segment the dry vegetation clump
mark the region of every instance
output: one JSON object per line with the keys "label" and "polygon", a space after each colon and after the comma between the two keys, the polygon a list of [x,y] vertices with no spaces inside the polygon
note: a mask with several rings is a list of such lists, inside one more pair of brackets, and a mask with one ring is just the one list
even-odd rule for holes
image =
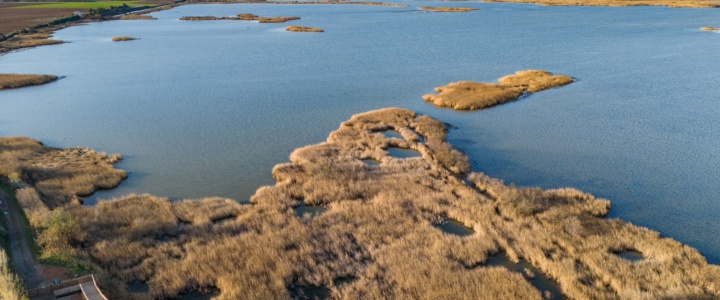
{"label": "dry vegetation clump", "polygon": [[287,26],[286,29],[286,31],[298,32],[324,32],[324,30],[322,29],[312,27],[294,26]]}
{"label": "dry vegetation clump", "polygon": [[485,2],[504,2],[527,3],[532,3],[550,6],[664,6],[680,8],[713,8],[720,7],[720,3],[714,0],[482,0]]}
{"label": "dry vegetation clump", "polygon": [[139,14],[125,14],[120,17],[121,20],[156,20],[158,19],[154,17],[149,15]]}
{"label": "dry vegetation clump", "polygon": [[122,36],[118,37],[114,37],[113,36],[112,41],[116,42],[123,41],[129,41],[136,40],[136,38],[125,36]]}
{"label": "dry vegetation clump", "polygon": [[54,81],[58,79],[58,77],[54,75],[28,74],[0,74],[0,90],[7,89],[19,88],[27,86],[41,85],[47,83]]}
{"label": "dry vegetation clump", "polygon": [[467,12],[475,10],[479,10],[478,8],[474,8],[454,7],[436,7],[422,6],[418,6],[419,9],[428,11],[437,12]]}
{"label": "dry vegetation clump", "polygon": [[701,27],[700,30],[707,31],[720,31],[720,28],[712,27]]}
{"label": "dry vegetation clump", "polygon": [[239,20],[251,21],[258,20],[259,18],[259,16],[252,14],[247,13],[243,14],[239,14],[236,16],[240,19]]}
{"label": "dry vegetation clump", "polygon": [[574,80],[570,77],[562,75],[553,75],[545,71],[539,70],[529,70],[525,71],[519,71],[514,74],[500,78],[498,84],[484,83],[480,83],[469,81],[462,81],[449,84],[445,86],[435,88],[436,94],[423,95],[423,100],[434,104],[441,107],[448,107],[458,110],[472,110],[481,109],[492,106],[515,100],[525,93],[529,94],[551,88],[560,86],[571,83]]}
{"label": "dry vegetation clump", "polygon": [[258,18],[258,22],[261,23],[282,23],[293,20],[297,20],[301,18],[300,17],[292,16],[283,16],[281,17],[262,17]]}
{"label": "dry vegetation clump", "polygon": [[[610,203],[573,189],[545,190],[513,187],[479,173],[463,174],[469,170],[466,158],[446,144],[444,123],[406,110],[391,108],[355,115],[330,134],[326,142],[297,149],[290,155],[290,162],[277,165],[272,172],[277,184],[258,189],[249,204],[242,205],[227,199],[215,198],[174,202],[148,195],[131,195],[72,210],[82,232],[73,237],[76,251],[101,273],[103,291],[115,298],[172,298],[186,291],[219,288],[218,299],[288,299],[293,291],[303,287],[326,287],[335,299],[542,299],[542,291],[536,290],[520,273],[483,265],[489,255],[503,251],[511,260],[525,259],[555,281],[566,297],[575,299],[658,298],[720,298],[720,267],[709,265],[697,251],[647,229],[604,218]],[[475,230],[472,235],[461,237],[442,232],[435,226],[449,217]],[[328,210],[314,217],[298,218],[292,208],[300,204],[325,206]],[[422,153],[422,157],[402,159],[387,156],[387,147],[410,148]],[[624,249],[640,250],[646,259],[629,263],[613,254]],[[123,284],[137,281],[148,283],[149,293],[129,295]],[[358,160],[368,157],[383,163],[370,168]],[[380,131],[395,130],[404,138],[386,138]]]}
{"label": "dry vegetation clump", "polygon": [[[5,251],[1,246],[0,249],[0,299],[28,299],[26,293],[19,277],[10,270],[10,260]],[[1,225],[0,229],[2,229]]]}
{"label": "dry vegetation clump", "polygon": [[93,150],[77,148],[71,149],[60,149],[43,146],[40,142],[25,137],[0,137],[0,174],[14,181],[21,181],[32,185],[36,188],[45,204],[51,209],[59,206],[78,201],[78,197],[92,194],[96,189],[106,189],[115,187],[127,176],[125,172],[113,168],[113,164],[122,158],[118,155],[108,155],[104,153],[98,153]]}
{"label": "dry vegetation clump", "polygon": [[236,19],[233,17],[226,17],[206,16],[184,16],[179,19],[179,20],[192,21],[205,21],[224,20],[229,20]]}

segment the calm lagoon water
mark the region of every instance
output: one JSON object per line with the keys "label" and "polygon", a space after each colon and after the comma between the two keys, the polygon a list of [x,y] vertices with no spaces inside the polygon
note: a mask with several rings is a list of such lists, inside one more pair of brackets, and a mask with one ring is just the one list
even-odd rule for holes
{"label": "calm lagoon water", "polygon": [[[450,142],[470,156],[474,169],[519,185],[551,188],[572,186],[612,200],[611,216],[649,227],[699,249],[712,263],[720,263],[720,94],[719,33],[698,31],[699,26],[718,26],[720,10],[647,7],[547,7],[519,4],[406,2],[410,7],[381,7],[342,5],[192,5],[155,13],[156,21],[113,21],[66,28],[54,36],[70,43],[0,55],[0,73],[48,73],[67,77],[43,86],[0,92],[0,136],[26,135],[59,147],[85,146],[126,156],[119,166],[131,175],[118,189],[100,192],[88,199],[88,203],[129,193],[149,193],[174,199],[220,196],[246,201],[258,186],[272,184],[271,169],[277,163],[284,162],[294,148],[322,141],[352,114],[393,105],[417,111],[458,126],[448,134]],[[478,112],[458,112],[435,108],[420,99],[439,85],[460,80],[493,81],[502,76],[531,67],[574,76],[579,80],[569,86],[538,93],[514,103]],[[190,22],[177,20],[184,15],[232,16],[241,12],[265,16],[296,15],[303,19],[282,25],[232,21]],[[417,5],[468,6],[482,8],[465,14],[418,12]],[[324,28],[325,34],[284,32],[288,24]],[[141,40],[119,43],[110,42],[111,36],[130,35]]]}

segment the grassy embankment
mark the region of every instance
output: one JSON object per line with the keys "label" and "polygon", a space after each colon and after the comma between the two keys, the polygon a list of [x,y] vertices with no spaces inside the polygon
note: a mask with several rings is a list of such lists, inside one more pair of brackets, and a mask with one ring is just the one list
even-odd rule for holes
{"label": "grassy embankment", "polygon": [[19,88],[27,86],[42,85],[54,81],[58,79],[58,77],[54,75],[28,74],[0,74],[0,90],[9,89]]}
{"label": "grassy embankment", "polygon": [[[130,195],[88,207],[65,205],[63,209],[79,224],[66,240],[85,265],[98,272],[103,290],[115,298],[173,297],[184,291],[218,287],[221,299],[253,298],[262,299],[288,298],[291,291],[314,286],[327,288],[335,298],[350,299],[407,299],[470,298],[541,299],[541,294],[522,275],[503,268],[483,265],[488,256],[501,252],[512,260],[525,259],[554,280],[568,298],[720,298],[720,267],[707,264],[702,256],[695,250],[642,227],[604,218],[610,203],[573,189],[545,190],[509,186],[479,173],[470,173],[468,159],[445,142],[446,125],[436,120],[401,109],[384,109],[353,116],[329,136],[326,142],[294,150],[288,163],[277,165],[272,172],[277,184],[259,188],[247,206],[228,199],[214,198],[173,202],[147,195]],[[451,217],[476,231],[465,238],[441,232],[436,226]],[[0,147],[0,157],[22,157],[28,147],[40,151],[36,143],[20,140]],[[325,206],[328,210],[316,217],[297,218],[292,208],[301,204]],[[388,147],[410,148],[422,153],[422,158],[398,159],[388,156]],[[625,261],[614,253],[625,250],[639,250],[645,259],[638,262]],[[149,293],[129,294],[124,284],[137,281],[148,283]],[[387,138],[379,131],[396,130],[403,138]],[[66,175],[75,174],[76,166],[60,166]],[[73,191],[74,181],[66,181],[61,191]],[[360,159],[373,159],[381,163],[377,166],[365,165]],[[41,189],[44,185],[28,180]]]}
{"label": "grassy embankment", "polygon": [[483,0],[483,2],[504,2],[527,3],[532,3],[551,6],[666,6],[680,8],[715,8],[720,7],[720,3],[715,0]]}
{"label": "grassy embankment", "polygon": [[479,8],[473,8],[453,7],[436,7],[422,6],[418,6],[419,9],[428,11],[437,12],[467,12],[475,10],[479,10]]}
{"label": "grassy embankment", "polygon": [[435,88],[436,94],[423,95],[423,100],[434,104],[441,107],[447,107],[459,110],[472,110],[481,109],[492,106],[502,104],[506,102],[516,100],[524,94],[530,94],[547,89],[569,84],[574,80],[570,77],[562,75],[553,75],[545,71],[539,70],[529,70],[525,71],[518,71],[514,75],[510,75],[500,78],[497,84],[487,83],[480,83],[469,81],[462,81],[449,84],[445,86]]}
{"label": "grassy embankment", "polygon": [[296,26],[287,26],[286,29],[286,31],[298,32],[324,32],[324,30],[322,29],[312,27]]}
{"label": "grassy embankment", "polygon": [[113,36],[112,41],[116,42],[123,41],[130,41],[135,40],[137,39],[132,37],[126,36],[120,36],[118,37],[114,37]]}

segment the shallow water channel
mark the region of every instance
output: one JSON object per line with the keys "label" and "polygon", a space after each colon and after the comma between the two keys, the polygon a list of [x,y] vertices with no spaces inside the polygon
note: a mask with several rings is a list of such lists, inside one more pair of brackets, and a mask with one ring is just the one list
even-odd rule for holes
{"label": "shallow water channel", "polygon": [[[426,114],[457,127],[449,132],[449,142],[470,157],[473,169],[518,185],[552,188],[572,186],[612,200],[611,216],[645,226],[699,249],[712,263],[720,263],[720,143],[720,87],[719,34],[698,30],[720,20],[720,10],[649,7],[552,7],[505,3],[401,1],[409,7],[384,7],[345,5],[269,5],[257,4],[189,5],[151,14],[159,20],[112,21],[72,27],[56,32],[55,37],[70,43],[26,50],[0,56],[0,73],[52,73],[66,78],[46,85],[0,92],[0,136],[27,135],[55,147],[86,147],[125,155],[120,165],[130,176],[119,188],[96,193],[87,203],[131,193],[149,193],[174,199],[220,196],[246,201],[260,185],[274,184],[270,171],[275,164],[285,162],[293,149],[326,140],[328,134],[355,113],[386,107],[402,107]],[[434,87],[461,80],[494,82],[498,78],[524,69],[542,69],[576,78],[575,84],[537,93],[517,101],[479,112],[460,112],[437,108],[422,101],[422,95],[433,92]],[[177,19],[189,15],[231,16],[241,13],[301,16],[287,25],[234,21],[183,22]],[[477,7],[482,10],[456,14],[419,12],[417,5]],[[312,26],[326,30],[319,34],[285,32],[286,25]],[[110,42],[112,36],[132,36],[140,39],[122,43]]]}

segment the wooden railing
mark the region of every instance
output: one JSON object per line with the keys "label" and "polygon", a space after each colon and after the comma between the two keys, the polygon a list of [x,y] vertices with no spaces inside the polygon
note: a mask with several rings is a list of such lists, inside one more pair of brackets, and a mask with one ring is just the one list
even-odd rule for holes
{"label": "wooden railing", "polygon": [[71,294],[81,293],[86,300],[108,300],[97,286],[95,279],[93,275],[91,275],[69,280],[56,284],[45,286],[28,291],[28,296],[30,299],[43,297],[47,298],[47,296],[60,297]]}

